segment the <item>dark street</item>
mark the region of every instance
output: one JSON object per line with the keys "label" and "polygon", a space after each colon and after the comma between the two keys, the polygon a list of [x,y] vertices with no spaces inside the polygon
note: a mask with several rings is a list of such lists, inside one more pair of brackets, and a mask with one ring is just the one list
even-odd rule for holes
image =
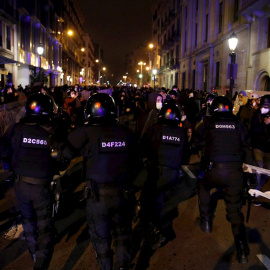
{"label": "dark street", "polygon": [[[170,231],[170,237],[163,246],[155,251],[151,249],[147,237],[143,239],[143,234],[138,220],[133,226],[134,246],[134,256],[131,269],[136,270],[149,269],[153,270],[208,269],[270,269],[270,237],[269,233],[270,203],[267,199],[261,198],[262,207],[251,206],[250,220],[246,224],[250,250],[249,263],[241,266],[236,260],[234,244],[229,223],[226,221],[224,200],[222,200],[222,193],[215,191],[212,197],[216,204],[216,209],[212,234],[203,233],[196,225],[195,221],[199,214],[195,189],[196,180],[188,170],[189,175],[185,173],[184,177],[168,192],[168,202],[165,206],[164,213],[164,224]],[[94,251],[89,240],[83,202],[80,201],[84,184],[80,182],[80,162],[62,178],[62,199],[56,219],[57,238],[55,248],[49,269],[90,269],[98,269]],[[23,232],[16,209],[13,205],[15,201],[13,196],[12,189],[7,187],[7,182],[3,181],[8,173],[1,171],[1,199],[0,203],[1,211],[0,218],[1,240],[0,245],[1,251],[0,255],[1,269],[23,270],[32,269],[33,265],[24,239]],[[136,182],[137,187],[141,186],[146,175],[143,170]],[[196,174],[196,164],[185,167]],[[247,212],[247,204],[242,207],[245,217]],[[265,190],[270,190],[269,183],[265,186]]]}

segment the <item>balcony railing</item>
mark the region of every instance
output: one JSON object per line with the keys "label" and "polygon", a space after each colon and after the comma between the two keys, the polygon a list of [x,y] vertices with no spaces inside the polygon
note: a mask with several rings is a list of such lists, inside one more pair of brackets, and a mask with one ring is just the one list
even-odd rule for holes
{"label": "balcony railing", "polygon": [[180,68],[180,66],[179,59],[177,58],[173,58],[175,59],[171,59],[170,62],[170,68],[171,70]]}

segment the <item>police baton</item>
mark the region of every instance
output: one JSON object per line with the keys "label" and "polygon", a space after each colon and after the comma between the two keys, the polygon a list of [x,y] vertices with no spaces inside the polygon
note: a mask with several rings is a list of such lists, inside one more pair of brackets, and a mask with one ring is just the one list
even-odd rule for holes
{"label": "police baton", "polygon": [[247,213],[246,220],[246,221],[248,224],[250,215],[251,207],[252,198],[249,194],[247,199],[248,201]]}

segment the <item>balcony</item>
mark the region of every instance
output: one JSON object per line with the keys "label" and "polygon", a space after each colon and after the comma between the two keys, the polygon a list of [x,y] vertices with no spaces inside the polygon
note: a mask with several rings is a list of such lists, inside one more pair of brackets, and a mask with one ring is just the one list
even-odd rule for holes
{"label": "balcony", "polygon": [[170,10],[169,15],[170,18],[173,19],[175,18],[175,11],[174,10]]}
{"label": "balcony", "polygon": [[172,39],[167,39],[169,40],[164,41],[164,43],[161,47],[161,51],[164,52],[165,52],[171,49],[171,47],[173,47],[175,43],[176,42]]}
{"label": "balcony", "polygon": [[176,42],[180,40],[180,36],[179,31],[174,31],[172,34],[171,39],[175,42]]}
{"label": "balcony", "polygon": [[270,16],[270,13],[269,0],[244,0],[240,8],[239,13],[240,15],[245,17],[248,20],[254,19],[252,18],[255,17],[255,16],[265,18]]}
{"label": "balcony", "polygon": [[167,69],[166,63],[165,66],[164,64],[161,68],[160,66],[159,73],[162,73],[166,71]]}
{"label": "balcony", "polygon": [[172,70],[177,69],[181,68],[180,67],[179,59],[177,58],[173,58],[175,59],[171,59],[170,62],[170,69]]}

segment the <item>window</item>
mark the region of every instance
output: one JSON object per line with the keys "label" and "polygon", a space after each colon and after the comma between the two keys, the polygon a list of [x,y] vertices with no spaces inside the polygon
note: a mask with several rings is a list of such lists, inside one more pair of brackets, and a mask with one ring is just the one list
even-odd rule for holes
{"label": "window", "polygon": [[180,7],[180,0],[177,0],[177,11],[179,11]]}
{"label": "window", "polygon": [[216,62],[215,67],[215,85],[216,87],[220,86],[220,62]]}
{"label": "window", "polygon": [[205,63],[203,66],[203,90],[206,91],[207,91],[208,83],[208,63]]}
{"label": "window", "polygon": [[6,48],[7,50],[11,50],[11,31],[10,26],[6,26]]}
{"label": "window", "polygon": [[195,27],[195,49],[197,46],[197,38],[198,32],[197,34],[198,29],[198,25],[196,22]]}
{"label": "window", "polygon": [[223,14],[222,12],[223,10],[223,2],[220,2],[219,5],[219,22],[218,27],[219,25],[218,29],[218,33],[221,33],[222,32],[222,28],[223,16],[222,18]]}
{"label": "window", "polygon": [[25,41],[26,32],[25,28],[26,30],[26,25],[23,17],[21,17],[20,20],[20,48],[24,50],[25,48],[25,43],[24,45]]}
{"label": "window", "polygon": [[268,19],[268,30],[267,43],[267,48],[269,48],[270,46],[270,19]]}
{"label": "window", "polygon": [[207,13],[206,15],[205,30],[205,40],[203,41],[207,42],[208,40],[208,27],[209,27],[208,23],[208,19],[209,15]]}
{"label": "window", "polygon": [[185,84],[186,76],[186,72],[183,72],[182,75],[182,89],[185,89]]}
{"label": "window", "polygon": [[238,19],[239,3],[239,0],[235,0],[234,3],[234,9],[233,18],[233,22],[236,22]]}
{"label": "window", "polygon": [[170,62],[173,66],[174,55],[174,51],[172,49],[170,52]]}
{"label": "window", "polygon": [[176,72],[175,75],[175,83],[174,84],[178,86],[178,72]]}
{"label": "window", "polygon": [[172,38],[175,34],[175,24],[172,24],[171,28],[172,36]]}
{"label": "window", "polygon": [[176,60],[178,64],[179,58],[179,45],[177,45],[176,48]]}
{"label": "window", "polygon": [[180,35],[180,20],[178,17],[177,22],[177,35]]}
{"label": "window", "polygon": [[192,72],[192,89],[195,89],[195,83],[196,75],[196,71],[195,68]]}
{"label": "window", "polygon": [[174,83],[173,82],[173,74],[171,74],[170,83],[170,88],[171,90]]}
{"label": "window", "polygon": [[3,46],[2,41],[2,21],[0,21],[0,47],[2,47]]}
{"label": "window", "polygon": [[187,31],[185,30],[184,44],[184,53],[186,53],[187,49]]}

